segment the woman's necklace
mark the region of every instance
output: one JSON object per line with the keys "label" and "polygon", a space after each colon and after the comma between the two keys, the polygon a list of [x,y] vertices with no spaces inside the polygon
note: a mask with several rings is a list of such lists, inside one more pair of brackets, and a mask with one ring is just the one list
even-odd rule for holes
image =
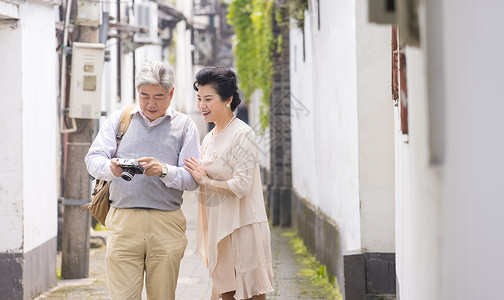
{"label": "woman's necklace", "polygon": [[[236,117],[234,114],[233,116],[229,122],[227,124],[218,134],[222,133],[231,123]],[[212,136],[214,136],[215,128],[212,132]]]}

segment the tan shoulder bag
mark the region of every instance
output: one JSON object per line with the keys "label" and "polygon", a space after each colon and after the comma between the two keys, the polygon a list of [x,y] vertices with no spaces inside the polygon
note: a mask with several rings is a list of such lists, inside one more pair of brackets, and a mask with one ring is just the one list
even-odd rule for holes
{"label": "tan shoulder bag", "polygon": [[[105,224],[106,217],[110,208],[109,189],[110,185],[110,181],[106,181],[97,179],[96,180],[94,188],[92,195],[92,201],[80,207],[83,211],[88,210],[94,218],[95,217],[102,225],[106,225]],[[131,119],[133,115],[130,113],[136,105],[129,105],[131,106],[126,106],[123,110],[118,126],[116,138],[117,147],[113,157],[115,157],[121,140],[125,133],[130,123]]]}

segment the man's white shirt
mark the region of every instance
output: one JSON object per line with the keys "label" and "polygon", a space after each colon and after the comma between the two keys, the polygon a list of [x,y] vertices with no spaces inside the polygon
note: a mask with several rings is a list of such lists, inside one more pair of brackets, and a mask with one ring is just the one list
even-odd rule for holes
{"label": "man's white shirt", "polygon": [[[113,113],[107,118],[91,146],[85,160],[90,174],[94,177],[98,179],[109,181],[115,178],[110,169],[111,160],[116,150],[116,131],[121,115],[122,109]],[[198,131],[193,121],[190,121],[185,134],[184,143],[181,149],[177,166],[166,164],[168,171],[166,176],[161,179],[167,187],[182,190],[195,190],[198,186],[189,172],[184,169],[184,159],[193,157],[199,160],[200,154],[200,140]],[[158,118],[152,122],[145,116],[138,105],[131,111],[131,115],[138,113],[144,120],[147,127],[150,128],[161,123],[167,118],[172,118],[175,112],[169,107],[164,116]]]}

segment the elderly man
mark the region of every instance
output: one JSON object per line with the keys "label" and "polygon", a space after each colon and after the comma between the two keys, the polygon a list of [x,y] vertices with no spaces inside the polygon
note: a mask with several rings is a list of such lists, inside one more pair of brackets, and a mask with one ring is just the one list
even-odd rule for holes
{"label": "elderly man", "polygon": [[[139,97],[138,106],[133,109],[131,123],[116,150],[116,132],[122,111],[115,112],[106,120],[90,148],[85,160],[89,173],[96,178],[111,181],[110,191],[111,207],[105,223],[108,233],[106,263],[108,283],[112,299],[141,299],[145,272],[146,291],[149,299],[175,299],[175,291],[181,259],[187,244],[185,218],[181,210],[183,190],[195,190],[198,186],[191,176],[184,168],[184,160],[193,157],[199,157],[199,136],[195,124],[189,117],[170,108],[170,104],[174,93],[174,75],[170,67],[160,62],[148,62],[141,67],[136,79],[136,86]],[[117,149],[116,158],[136,159],[144,169],[144,173],[133,176],[129,182],[120,177],[123,170],[117,160],[112,159]]]}

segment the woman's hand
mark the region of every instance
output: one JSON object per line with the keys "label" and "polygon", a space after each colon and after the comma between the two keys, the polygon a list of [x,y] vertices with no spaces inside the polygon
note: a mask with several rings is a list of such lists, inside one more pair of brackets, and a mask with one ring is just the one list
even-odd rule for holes
{"label": "woman's hand", "polygon": [[187,159],[184,161],[186,165],[184,167],[193,177],[196,182],[200,185],[204,186],[206,181],[208,177],[205,170],[201,165],[195,158],[191,157],[191,159]]}

